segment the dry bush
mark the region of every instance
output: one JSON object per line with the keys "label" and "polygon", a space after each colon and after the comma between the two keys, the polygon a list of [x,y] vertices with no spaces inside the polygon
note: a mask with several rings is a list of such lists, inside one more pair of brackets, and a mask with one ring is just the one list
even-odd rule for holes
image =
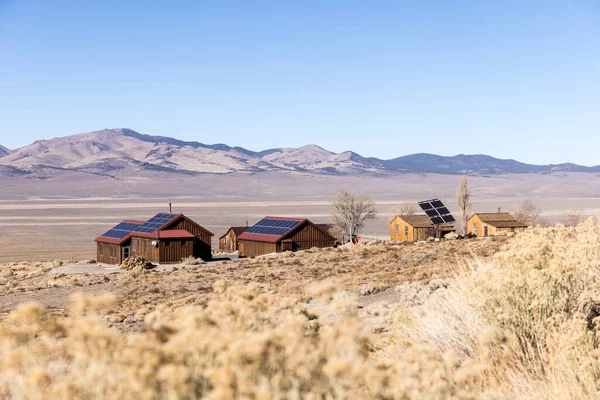
{"label": "dry bush", "polygon": [[455,279],[447,289],[437,291],[420,306],[410,309],[400,308],[393,313],[393,323],[396,329],[397,342],[412,346],[416,343],[428,343],[439,355],[455,354],[465,363],[470,363],[480,370],[483,393],[509,398],[554,398],[577,399],[600,398],[600,353],[598,349],[597,318],[600,314],[600,227],[597,221],[589,220],[576,228],[558,226],[554,228],[536,228],[520,235],[506,250],[495,255],[493,262],[485,264],[472,264],[470,269],[474,271]]}
{"label": "dry bush", "polygon": [[182,258],[181,263],[181,264],[186,265],[200,265],[205,263],[203,259],[199,258],[196,258],[192,256],[190,256],[188,257]]}
{"label": "dry bush", "polygon": [[255,285],[229,288],[222,280],[214,284],[221,297],[208,303],[205,308],[189,306],[173,311],[164,305],[146,317],[147,329],[141,333],[122,333],[107,326],[101,311],[116,300],[110,295],[95,298],[79,295],[73,297],[68,318],[55,318],[37,304],[24,304],[8,316],[6,324],[0,328],[2,343],[0,363],[0,396],[15,398],[96,398],[100,399],[131,398],[157,399],[161,398],[258,399],[283,398],[331,399],[370,398],[474,398],[479,379],[459,361],[440,356],[430,348],[417,346],[395,354],[391,360],[371,361],[372,347],[368,337],[361,332],[351,303],[334,304],[333,285],[321,285],[313,295],[330,302],[340,312],[335,322],[330,322],[299,307],[298,299],[277,297]]}

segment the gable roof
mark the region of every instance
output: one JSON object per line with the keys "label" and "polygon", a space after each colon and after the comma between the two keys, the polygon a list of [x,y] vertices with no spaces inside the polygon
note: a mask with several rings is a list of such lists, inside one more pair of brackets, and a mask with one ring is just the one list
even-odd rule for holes
{"label": "gable roof", "polygon": [[[196,237],[193,234],[183,229],[171,230],[162,230],[178,219],[183,218],[190,220],[184,214],[178,214],[158,213],[147,221],[129,220],[124,221],[102,235],[95,239],[96,242],[112,244],[122,244],[132,237],[136,237],[152,239],[163,239],[190,238]],[[121,237],[111,237],[106,235],[123,223],[127,223],[133,226],[128,233]]]}
{"label": "gable roof", "polygon": [[334,225],[332,224],[323,223],[319,224],[312,224],[319,229],[326,231],[327,231],[334,228]]}
{"label": "gable roof", "polygon": [[469,219],[469,223],[473,217],[477,216],[483,222],[495,227],[500,228],[517,228],[528,227],[528,225],[520,222],[515,219],[513,215],[507,212],[499,213],[474,213]]}
{"label": "gable roof", "polygon": [[[406,222],[406,223],[414,228],[430,228],[434,227],[430,219],[427,215],[417,214],[415,215],[398,215],[392,220],[392,224],[396,218],[400,218]],[[442,227],[453,226],[450,222],[445,224],[441,224]]]}
{"label": "gable roof", "polygon": [[225,234],[220,237],[220,239],[226,236],[231,230],[237,236],[241,235],[244,232],[250,228],[247,226],[244,226],[240,227],[230,227]]}
{"label": "gable roof", "polygon": [[[247,240],[263,242],[274,243],[278,242],[290,233],[306,222],[311,222],[306,219],[298,218],[281,217],[271,216],[266,216],[256,224],[251,227],[240,235],[238,236],[238,240]],[[284,233],[280,234],[276,234],[256,233],[248,232],[248,230],[255,230],[257,225],[266,220],[273,220],[296,221],[297,223],[289,228]]]}

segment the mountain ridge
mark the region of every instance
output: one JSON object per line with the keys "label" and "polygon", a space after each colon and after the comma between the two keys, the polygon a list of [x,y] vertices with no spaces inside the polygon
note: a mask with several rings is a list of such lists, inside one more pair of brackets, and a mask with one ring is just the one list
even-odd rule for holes
{"label": "mountain ridge", "polygon": [[170,137],[143,134],[127,128],[107,129],[44,140],[37,140],[29,145],[11,151],[0,145],[0,174],[34,174],[67,171],[83,172],[117,177],[124,174],[134,175],[138,171],[153,173],[179,174],[205,174],[257,173],[267,171],[286,171],[291,173],[337,175],[387,175],[405,173],[476,174],[482,175],[569,172],[600,172],[600,166],[588,167],[570,163],[542,165],[527,164],[511,159],[499,159],[484,154],[445,156],[426,153],[411,154],[386,160],[373,157],[365,157],[352,151],[335,153],[314,144],[293,148],[271,148],[259,152],[221,143],[207,144],[195,141],[185,141]]}

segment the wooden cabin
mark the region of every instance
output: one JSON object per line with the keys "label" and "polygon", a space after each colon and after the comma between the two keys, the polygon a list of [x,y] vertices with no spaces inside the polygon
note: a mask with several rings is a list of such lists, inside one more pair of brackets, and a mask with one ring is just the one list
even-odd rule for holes
{"label": "wooden cabin", "polygon": [[[390,222],[390,234],[391,240],[398,241],[413,242],[426,240],[430,237],[436,237],[437,232],[435,227],[427,215],[398,215]],[[443,224],[439,226],[441,237],[450,232],[455,231],[453,224]]]}
{"label": "wooden cabin", "polygon": [[518,221],[509,213],[503,212],[505,213],[474,213],[469,219],[467,225],[469,233],[472,233],[479,237],[493,236],[501,232],[522,232],[529,226]]}
{"label": "wooden cabin", "polygon": [[303,250],[315,247],[333,247],[337,240],[330,234],[306,219],[267,216],[238,236],[239,255],[245,257],[251,257],[278,252]]}
{"label": "wooden cabin", "polygon": [[237,237],[248,229],[248,226],[242,227],[230,227],[224,236],[219,237],[219,250],[224,251],[228,251],[233,252],[238,250],[238,242]]}
{"label": "wooden cabin", "polygon": [[139,256],[155,263],[179,263],[182,259],[190,256],[207,260],[211,259],[211,242],[213,234],[182,214],[159,213],[147,221],[125,220],[95,239],[97,246],[97,259],[98,263],[119,264],[129,256]]}

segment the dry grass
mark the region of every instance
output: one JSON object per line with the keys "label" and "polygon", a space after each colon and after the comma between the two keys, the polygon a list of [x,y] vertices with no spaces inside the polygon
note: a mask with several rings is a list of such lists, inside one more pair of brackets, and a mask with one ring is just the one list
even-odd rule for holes
{"label": "dry grass", "polygon": [[[0,281],[6,294],[0,297],[3,310],[13,310],[0,323],[0,397],[26,398],[271,398],[480,399],[600,398],[597,318],[600,314],[600,227],[595,220],[576,227],[537,228],[514,237],[406,245],[381,243],[331,250],[315,249],[301,253],[236,262],[181,266],[167,272],[154,271],[146,274],[63,275],[52,272],[49,264],[16,264],[0,269]],[[59,291],[64,304],[46,298],[48,285]],[[45,305],[26,303],[15,308],[16,299],[37,299]],[[393,297],[390,303],[374,301]]]}

